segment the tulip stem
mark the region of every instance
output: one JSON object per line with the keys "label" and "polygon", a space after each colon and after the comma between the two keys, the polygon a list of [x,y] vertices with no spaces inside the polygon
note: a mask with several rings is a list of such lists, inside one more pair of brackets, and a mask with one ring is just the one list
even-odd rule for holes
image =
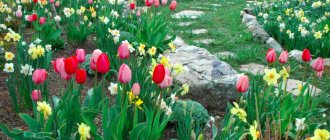
{"label": "tulip stem", "polygon": [[258,128],[260,132],[260,138],[262,138],[262,133],[260,119],[259,117],[258,104],[256,92],[254,92],[255,100],[255,101],[256,115],[258,124]]}

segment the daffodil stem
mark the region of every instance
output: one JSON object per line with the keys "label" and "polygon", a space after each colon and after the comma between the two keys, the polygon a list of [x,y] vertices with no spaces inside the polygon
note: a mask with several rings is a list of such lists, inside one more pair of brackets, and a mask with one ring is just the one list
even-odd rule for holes
{"label": "daffodil stem", "polygon": [[260,132],[260,137],[262,140],[262,136],[261,125],[259,116],[258,105],[257,97],[256,92],[254,92],[255,100],[256,115],[257,116],[258,128]]}

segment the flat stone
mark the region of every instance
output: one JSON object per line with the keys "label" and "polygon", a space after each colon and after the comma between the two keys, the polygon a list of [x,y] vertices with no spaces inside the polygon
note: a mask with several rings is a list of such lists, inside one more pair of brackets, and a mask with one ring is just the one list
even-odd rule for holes
{"label": "flat stone", "polygon": [[289,57],[294,59],[300,62],[304,62],[302,59],[302,51],[298,50],[293,50],[289,52]]}
{"label": "flat stone", "polygon": [[[288,79],[287,84],[287,86],[286,91],[292,93],[292,94],[297,96],[297,95],[301,94],[301,91],[297,88],[300,86],[302,86],[306,84],[306,82],[303,82],[299,80],[292,79]],[[309,89],[309,92],[310,90],[312,94],[311,95],[313,96],[318,95],[321,91],[320,89],[312,85],[308,85]],[[283,90],[285,90],[285,84],[283,84],[281,88]],[[304,94],[307,94],[308,90],[307,91],[306,89]]]}
{"label": "flat stone", "polygon": [[325,59],[324,60],[325,71],[330,72],[330,58],[327,58]]}
{"label": "flat stone", "polygon": [[165,54],[171,59],[171,64],[180,64],[184,66],[185,72],[173,78],[180,84],[187,83],[190,88],[190,92],[183,98],[188,98],[199,102],[208,109],[215,110],[219,111],[225,109],[228,101],[235,100],[237,95],[235,88],[237,77],[236,72],[230,65],[225,62],[221,61],[215,56],[210,53],[205,49],[194,46],[183,46],[170,53]]}
{"label": "flat stone", "polygon": [[182,22],[177,25],[181,26],[188,26],[192,24],[194,22]]}
{"label": "flat stone", "polygon": [[250,64],[241,65],[240,67],[240,71],[248,72],[254,75],[263,75],[264,73],[265,66],[263,65],[258,64],[254,63],[248,63]]}
{"label": "flat stone", "polygon": [[213,43],[215,41],[212,39],[203,39],[194,41],[196,43],[200,43],[208,45],[209,44]]}
{"label": "flat stone", "polygon": [[176,38],[173,42],[176,46],[178,48],[184,46],[188,46],[188,45],[182,38],[178,37],[177,37]]}
{"label": "flat stone", "polygon": [[198,18],[205,13],[202,11],[186,10],[182,11],[181,11],[171,16],[174,18],[185,18],[183,17],[194,19]]}
{"label": "flat stone", "polygon": [[193,32],[191,33],[196,34],[202,34],[207,33],[208,30],[204,29],[196,29],[191,31]]}
{"label": "flat stone", "polygon": [[235,53],[231,52],[221,52],[214,54],[219,58],[224,59],[233,58],[237,58],[237,55]]}
{"label": "flat stone", "polygon": [[269,48],[273,48],[275,51],[280,53],[284,51],[282,48],[282,47],[274,38],[270,37],[266,42],[266,44]]}

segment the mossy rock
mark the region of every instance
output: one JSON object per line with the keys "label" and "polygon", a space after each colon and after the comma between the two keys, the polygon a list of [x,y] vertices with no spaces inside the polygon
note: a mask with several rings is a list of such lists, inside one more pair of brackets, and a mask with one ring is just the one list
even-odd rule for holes
{"label": "mossy rock", "polygon": [[195,123],[202,124],[206,124],[208,121],[210,116],[209,116],[207,111],[200,103],[190,100],[178,100],[173,110],[173,117],[172,121],[184,121],[186,116],[190,114]]}

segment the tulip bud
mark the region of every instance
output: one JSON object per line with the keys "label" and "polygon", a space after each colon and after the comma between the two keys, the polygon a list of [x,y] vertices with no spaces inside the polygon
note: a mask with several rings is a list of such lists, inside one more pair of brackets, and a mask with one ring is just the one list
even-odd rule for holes
{"label": "tulip bud", "polygon": [[84,62],[86,58],[86,54],[84,49],[77,49],[76,52],[76,57],[79,63],[83,63]]}
{"label": "tulip bud", "polygon": [[78,69],[76,72],[76,76],[75,81],[79,84],[84,84],[86,82],[87,76],[86,70],[82,69]]}
{"label": "tulip bud", "polygon": [[276,51],[272,48],[270,49],[269,49],[266,55],[266,59],[268,63],[274,63],[276,60],[277,55],[276,57]]}
{"label": "tulip bud", "polygon": [[54,0],[49,0],[49,1],[52,5],[54,2]]}
{"label": "tulip bud", "polygon": [[173,0],[170,5],[170,7],[169,7],[171,11],[174,11],[176,8],[177,4],[176,0]]}
{"label": "tulip bud", "polygon": [[308,49],[304,49],[302,53],[302,60],[306,62],[309,62],[311,59],[311,54],[309,50]]}
{"label": "tulip bud", "polygon": [[32,21],[34,21],[38,20],[38,15],[34,13],[33,15],[32,13]]}
{"label": "tulip bud", "polygon": [[32,77],[33,82],[36,84],[42,84],[47,78],[47,71],[44,69],[36,69],[33,74]]}
{"label": "tulip bud", "polygon": [[153,0],[146,0],[145,3],[145,4],[147,7],[151,7],[153,3]]}
{"label": "tulip bud", "polygon": [[140,17],[141,15],[141,11],[139,9],[136,14],[137,17]]}
{"label": "tulip bud", "polygon": [[128,65],[124,64],[122,64],[119,70],[118,79],[121,83],[127,83],[131,80],[132,74],[131,76],[131,71]]}
{"label": "tulip bud", "polygon": [[167,4],[167,0],[162,0],[161,3],[162,5],[166,5]]}
{"label": "tulip bud", "polygon": [[90,4],[93,4],[93,0],[88,0],[89,5]]}
{"label": "tulip bud", "polygon": [[164,80],[165,76],[165,69],[164,65],[160,64],[159,64],[154,68],[152,80],[157,84],[159,84]]}
{"label": "tulip bud", "polygon": [[154,5],[155,7],[159,7],[160,3],[160,1],[158,0],[154,0]]}
{"label": "tulip bud", "polygon": [[283,64],[287,63],[289,56],[287,51],[283,51],[280,55],[279,57],[279,61],[282,65]]}
{"label": "tulip bud", "polygon": [[108,72],[110,68],[110,61],[107,55],[108,54],[103,53],[100,55],[99,56],[96,62],[96,68],[97,72],[102,73],[100,74],[104,74]]}
{"label": "tulip bud", "polygon": [[60,2],[58,1],[55,2],[55,7],[59,7],[60,6]]}
{"label": "tulip bud", "polygon": [[97,49],[93,51],[92,56],[90,59],[90,68],[95,71],[96,69],[96,62],[98,59],[99,55],[103,54],[102,53],[102,51],[98,49]]}
{"label": "tulip bud", "polygon": [[316,72],[319,72],[324,70],[324,59],[320,57],[319,57],[313,62],[312,67]]}
{"label": "tulip bud", "polygon": [[33,0],[34,3],[37,3],[39,1],[37,0]]}
{"label": "tulip bud", "polygon": [[45,17],[41,17],[39,20],[39,24],[41,25],[45,24],[46,20],[46,18]]}
{"label": "tulip bud", "polygon": [[130,4],[130,9],[133,10],[135,9],[135,2],[133,0]]}
{"label": "tulip bud", "polygon": [[68,57],[70,58],[65,58],[64,60],[64,64],[65,72],[70,75],[73,74],[75,74],[77,69],[78,69],[78,59],[77,61],[76,57]]}
{"label": "tulip bud", "polygon": [[38,101],[42,99],[42,94],[40,90],[33,90],[31,94],[31,97],[33,101]]}
{"label": "tulip bud", "polygon": [[239,76],[239,77],[236,84],[236,88],[237,92],[243,93],[246,92],[249,86],[249,80],[248,76],[244,75],[243,75]]}
{"label": "tulip bud", "polygon": [[21,18],[22,16],[22,11],[21,10],[17,10],[15,13],[15,14],[17,18]]}
{"label": "tulip bud", "polygon": [[126,42],[122,42],[120,46],[118,48],[118,57],[121,59],[125,59],[129,58],[130,55],[130,51],[127,43]]}
{"label": "tulip bud", "polygon": [[140,93],[140,85],[138,83],[134,83],[132,87],[132,93],[136,96],[138,96]]}

